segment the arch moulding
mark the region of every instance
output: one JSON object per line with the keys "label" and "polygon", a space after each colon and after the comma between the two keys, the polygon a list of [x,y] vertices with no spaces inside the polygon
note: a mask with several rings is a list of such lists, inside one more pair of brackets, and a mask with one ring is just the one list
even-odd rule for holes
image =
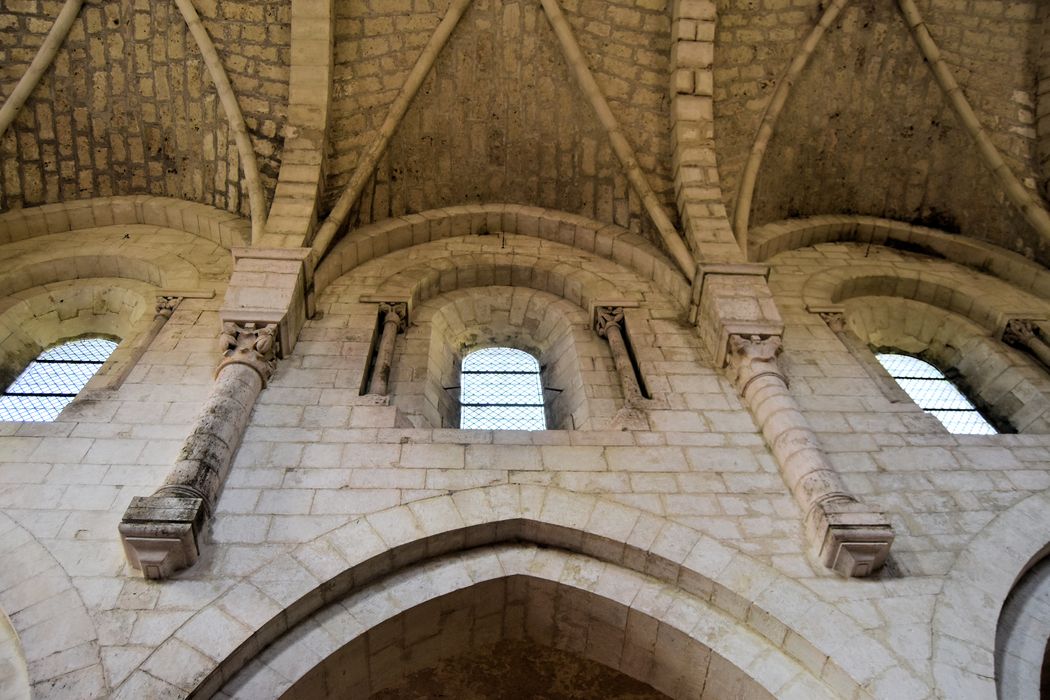
{"label": "arch moulding", "polygon": [[[149,657],[177,652],[178,637],[219,623],[240,641],[209,653],[214,665],[200,674],[184,668],[162,668],[146,659],[121,690],[129,692],[194,692],[194,697],[209,697],[264,649],[313,614],[381,578],[421,561],[479,547],[519,541],[563,549],[638,573],[679,588],[789,651],[794,659],[843,698],[868,698],[863,688],[891,670],[899,676],[898,662],[881,643],[867,638],[858,622],[813,596],[803,585],[688,527],[597,497],[536,485],[499,485],[461,491],[390,508],[355,520],[265,564],[187,622]],[[238,620],[234,611],[242,609],[237,598],[266,599],[274,613],[266,622]],[[865,645],[861,652],[835,655],[840,649]]]}

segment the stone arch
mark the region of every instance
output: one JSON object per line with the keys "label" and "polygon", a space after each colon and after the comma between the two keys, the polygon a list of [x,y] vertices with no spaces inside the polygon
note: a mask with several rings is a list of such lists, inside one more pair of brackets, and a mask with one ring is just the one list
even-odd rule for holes
{"label": "stone arch", "polygon": [[1045,696],[1050,687],[1050,558],[1043,556],[1020,577],[1010,592],[999,616],[995,648],[996,682],[1000,700],[1020,700]]}
{"label": "stone arch", "polygon": [[1050,520],[1045,516],[1050,510],[1050,490],[1030,496],[1001,513],[973,538],[956,559],[936,603],[933,621],[933,670],[939,697],[969,699],[992,699],[997,697],[995,647],[1000,615],[1007,598],[1020,578],[1037,562],[1045,556],[1050,538]]}
{"label": "stone arch", "polygon": [[[1047,303],[1000,281],[948,264],[938,264],[932,261],[921,264],[855,264],[837,267],[809,277],[802,291],[802,299],[809,312],[842,312],[844,303],[851,298],[865,296],[893,297],[921,302],[962,316],[989,332],[1000,333],[1010,317],[1043,317],[1050,308]],[[981,289],[980,295],[972,292]]]}
{"label": "stone arch", "polygon": [[320,293],[334,280],[373,259],[414,246],[462,236],[506,234],[519,235],[561,244],[619,264],[633,271],[642,278],[651,281],[684,308],[688,305],[690,280],[686,280],[667,257],[644,238],[618,226],[606,224],[577,215],[541,208],[510,204],[487,204],[449,207],[385,220],[356,230],[337,244],[318,266],[314,278],[315,290]]}
{"label": "stone arch", "polygon": [[18,635],[6,614],[0,608],[0,692],[5,700],[30,700],[30,693],[28,670],[25,658]]}
{"label": "stone arch", "polygon": [[90,334],[121,338],[121,344],[97,375],[88,383],[88,388],[101,388],[106,376],[118,376],[133,359],[134,350],[145,338],[152,320],[157,288],[137,280],[106,278],[87,278],[44,285],[24,290],[0,300],[0,386],[5,387],[43,350],[59,342]]}
{"label": "stone arch", "polygon": [[[591,319],[586,310],[550,293],[525,287],[489,286],[455,290],[438,296],[416,307],[412,324],[406,331],[402,347],[396,357],[390,391],[391,401],[416,425],[432,427],[458,427],[460,410],[454,394],[444,388],[459,385],[459,362],[472,350],[497,345],[519,348],[537,357],[542,369],[548,428],[585,429],[597,419],[612,419],[622,396],[608,346],[591,331]],[[422,383],[412,368],[426,367],[426,378]],[[584,383],[582,372],[588,372],[589,382]]]}
{"label": "stone arch", "polygon": [[850,329],[867,344],[877,347],[892,348],[927,359],[959,383],[968,397],[1002,427],[1022,432],[1050,432],[1050,384],[1044,371],[1022,354],[1001,343],[985,329],[959,315],[924,303],[896,297],[866,296],[850,298],[843,306],[845,319]]}
{"label": "stone arch", "polygon": [[895,220],[866,216],[833,215],[792,219],[759,226],[749,232],[748,256],[755,262],[766,261],[780,253],[823,243],[838,242],[853,242],[877,245],[925,254],[935,258],[942,258],[968,268],[988,273],[1021,289],[1025,289],[1042,298],[1050,298],[1050,274],[1041,266],[1017,254],[985,242]]}
{"label": "stone arch", "polygon": [[[865,635],[859,622],[818,599],[808,589],[775,570],[688,527],[599,497],[536,485],[499,485],[465,490],[394,507],[355,520],[261,566],[189,620],[150,655],[117,691],[115,697],[138,697],[150,693],[194,693],[194,697],[211,697],[262,649],[332,601],[339,600],[382,577],[427,559],[483,546],[523,542],[564,549],[671,584],[703,600],[778,645],[842,697],[868,697],[862,688],[890,672],[898,682],[908,675],[882,643]],[[176,667],[148,662],[152,658],[181,653],[183,641],[218,625],[225,631],[223,637],[208,645],[206,664]]]}
{"label": "stone arch", "polygon": [[[674,698],[722,697],[774,698],[781,697],[833,698],[839,696],[765,638],[696,597],[647,576],[581,555],[518,543],[472,550],[407,568],[324,607],[285,634],[221,689],[234,697],[257,697],[262,693],[285,690],[288,698],[323,698],[325,687],[349,688],[366,695],[389,687],[399,676],[503,639],[522,639],[575,654],[620,671]],[[322,640],[312,645],[309,661],[291,667],[281,659],[306,636]],[[412,639],[428,631],[414,626],[436,613],[454,617],[454,623],[439,627],[425,639]]]}
{"label": "stone arch", "polygon": [[[61,697],[73,688],[87,696],[100,697],[106,695],[107,687],[95,625],[78,592],[64,569],[30,532],[6,515],[0,513],[0,556],[5,564],[0,569],[0,609],[8,614],[13,627],[21,641],[33,696],[42,695]],[[78,670],[72,672],[59,660],[73,654],[82,664]]]}
{"label": "stone arch", "polygon": [[409,298],[411,307],[445,292],[480,286],[498,285],[526,287],[549,293],[585,309],[591,309],[599,299],[618,299],[624,294],[619,287],[602,276],[583,267],[560,261],[555,257],[546,257],[512,254],[487,254],[465,253],[452,258],[435,259],[403,269],[385,280],[376,287],[375,296],[385,298]]}
{"label": "stone arch", "polygon": [[174,229],[208,240],[226,249],[239,245],[249,245],[251,231],[250,222],[239,215],[207,205],[174,198],[148,195],[133,195],[76,200],[14,210],[0,214],[0,244],[39,236],[111,226],[141,225]]}

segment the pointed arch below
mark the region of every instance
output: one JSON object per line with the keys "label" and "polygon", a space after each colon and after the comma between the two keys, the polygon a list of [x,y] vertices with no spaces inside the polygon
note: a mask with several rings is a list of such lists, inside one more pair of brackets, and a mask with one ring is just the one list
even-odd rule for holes
{"label": "pointed arch below", "polygon": [[355,230],[338,243],[317,267],[314,279],[315,290],[318,295],[335,279],[369,261],[387,254],[422,244],[460,236],[497,234],[502,233],[523,235],[563,244],[620,264],[652,282],[684,308],[688,308],[691,280],[686,279],[663,253],[641,236],[617,226],[596,221],[577,215],[547,209],[511,204],[487,204],[448,207],[386,220]]}
{"label": "pointed arch below", "polygon": [[[0,559],[5,563],[0,569],[0,614],[7,614],[21,642],[33,697],[51,696],[56,698],[78,692],[85,697],[104,697],[108,690],[95,623],[65,569],[36,537],[10,517],[0,512]],[[81,667],[71,672],[63,660],[71,656],[80,659]]]}
{"label": "pointed arch below", "polygon": [[461,552],[399,571],[317,611],[280,637],[221,689],[220,696],[252,698],[278,695],[287,699],[328,697],[324,690],[334,687],[364,697],[393,686],[400,677],[503,640],[524,640],[572,653],[624,673],[673,698],[836,698],[840,696],[759,633],[674,585],[586,556],[528,544],[505,544]]}
{"label": "pointed arch below", "polygon": [[967,700],[992,700],[998,697],[996,685],[995,645],[1000,613],[1011,591],[1024,574],[1045,555],[1050,547],[1050,490],[1029,497],[999,515],[971,540],[955,561],[935,606],[933,622],[933,671],[939,697]]}
{"label": "pointed arch below", "polygon": [[[843,698],[870,698],[864,688],[890,673],[898,681],[909,673],[882,643],[868,637],[856,621],[816,597],[803,585],[692,529],[636,509],[592,496],[537,485],[499,485],[462,491],[387,509],[355,520],[265,564],[187,622],[148,657],[114,697],[139,697],[144,692],[191,692],[196,698],[209,698],[265,648],[329,604],[349,598],[380,578],[425,561],[479,547],[521,542],[562,549],[669,584],[734,619],[737,624],[768,639]],[[225,643],[209,646],[208,669],[171,668],[149,661],[178,651],[180,644],[217,625],[223,625]]]}
{"label": "pointed arch below", "polygon": [[780,253],[822,243],[839,242],[865,243],[912,251],[947,260],[969,268],[980,270],[1043,298],[1050,298],[1050,272],[1041,266],[1017,254],[979,240],[891,219],[866,216],[829,215],[779,221],[754,228],[748,233],[748,258],[756,262],[764,262]]}

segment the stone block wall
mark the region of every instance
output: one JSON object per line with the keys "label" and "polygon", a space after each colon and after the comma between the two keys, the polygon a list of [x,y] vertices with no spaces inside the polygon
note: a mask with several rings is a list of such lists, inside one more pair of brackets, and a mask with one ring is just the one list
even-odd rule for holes
{"label": "stone block wall", "polygon": [[[0,156],[5,161],[0,179],[0,208],[5,210],[61,201],[140,193],[178,197],[242,213],[249,212],[236,147],[201,55],[174,3],[122,2],[85,5],[55,60],[9,130],[0,139]],[[236,92],[258,157],[265,190],[270,197],[277,178],[287,108],[290,1],[280,0],[253,3],[219,1],[196,3]],[[32,1],[7,4],[0,28],[0,62],[5,66],[0,93],[9,94],[50,29],[61,3]]]}

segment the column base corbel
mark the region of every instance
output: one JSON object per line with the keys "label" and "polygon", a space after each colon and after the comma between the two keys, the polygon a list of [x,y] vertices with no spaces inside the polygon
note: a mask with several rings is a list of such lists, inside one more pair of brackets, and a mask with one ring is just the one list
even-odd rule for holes
{"label": "column base corbel", "polygon": [[846,499],[833,499],[819,504],[810,511],[807,525],[812,541],[818,548],[817,556],[823,565],[846,578],[861,578],[869,576],[879,570],[885,562],[894,539],[894,531],[882,512],[872,510],[869,505]]}
{"label": "column base corbel", "polygon": [[134,498],[125,513],[119,526],[121,541],[128,561],[135,568],[141,570],[146,578],[155,580],[167,578],[179,571],[190,567],[198,560],[200,548],[199,541],[205,519],[205,508],[203,499],[188,497],[151,496]]}

